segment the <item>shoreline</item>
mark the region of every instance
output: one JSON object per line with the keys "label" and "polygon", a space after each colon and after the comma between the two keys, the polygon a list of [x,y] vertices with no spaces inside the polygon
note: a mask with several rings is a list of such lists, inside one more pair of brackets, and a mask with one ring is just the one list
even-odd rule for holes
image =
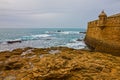
{"label": "shoreline", "polygon": [[64,80],[62,79],[70,80],[77,79],[75,80],[79,80],[89,79],[87,80],[107,79],[112,80],[113,78],[116,79],[120,79],[120,77],[117,75],[120,75],[120,66],[119,61],[120,63],[120,57],[109,54],[97,52],[93,52],[88,50],[80,49],[75,49],[64,47],[60,47],[42,48],[36,48],[26,47],[28,48],[17,49],[10,51],[8,51],[0,52],[0,80],[9,80],[7,79],[14,80],[28,80],[32,79],[41,80],[50,80],[48,79],[57,80]]}
{"label": "shoreline", "polygon": [[[35,48],[44,48],[57,47],[67,47],[75,49],[81,49],[85,47],[86,45],[85,46],[84,41],[80,41],[76,39],[76,40],[68,42],[62,44],[58,44],[60,43],[56,41],[52,44],[53,40],[51,43],[51,40],[43,41],[45,40],[36,40],[26,41],[18,42],[20,41],[16,42],[15,40],[15,43],[9,43],[11,44],[7,43],[0,44],[0,52],[3,51],[11,51],[15,49],[22,48],[30,47]],[[49,45],[47,45],[48,42]]]}

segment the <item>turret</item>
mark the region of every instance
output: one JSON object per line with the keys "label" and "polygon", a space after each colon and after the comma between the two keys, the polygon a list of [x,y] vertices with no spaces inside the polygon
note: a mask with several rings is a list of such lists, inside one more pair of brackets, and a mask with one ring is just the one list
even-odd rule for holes
{"label": "turret", "polygon": [[102,29],[104,28],[106,23],[107,17],[106,13],[103,11],[102,11],[99,16],[99,22],[98,26]]}

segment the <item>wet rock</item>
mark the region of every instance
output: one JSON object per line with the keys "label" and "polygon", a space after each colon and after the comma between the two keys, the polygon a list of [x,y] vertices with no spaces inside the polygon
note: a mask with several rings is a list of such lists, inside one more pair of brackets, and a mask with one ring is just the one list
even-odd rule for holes
{"label": "wet rock", "polygon": [[21,53],[25,51],[24,50],[19,48],[12,51],[13,56],[14,55],[18,55],[23,54]]}
{"label": "wet rock", "polygon": [[16,77],[14,76],[8,76],[3,79],[4,80],[16,80]]}
{"label": "wet rock", "polygon": [[58,50],[50,50],[49,53],[52,54],[56,54],[62,52]]}
{"label": "wet rock", "polygon": [[78,39],[75,41],[83,41],[83,39]]}
{"label": "wet rock", "polygon": [[[14,50],[11,52],[2,52],[3,55],[0,56],[0,80],[110,80],[114,79],[115,80],[120,79],[119,74],[120,76],[120,57],[109,55],[111,54],[105,54],[98,52],[92,52],[84,50],[77,50],[69,48],[63,47],[51,47],[53,48],[39,49],[35,48],[19,49]],[[50,52],[54,53],[55,51],[55,55],[51,54],[50,53]],[[16,52],[17,50],[20,53],[16,54]],[[6,55],[10,55],[9,57],[5,57]],[[24,52],[25,54],[21,56]],[[14,53],[15,51],[15,54],[12,53]]]}
{"label": "wet rock", "polygon": [[6,61],[5,65],[4,63],[5,70],[15,70],[19,69],[23,66],[23,62],[22,61],[18,61],[18,59],[13,59]]}

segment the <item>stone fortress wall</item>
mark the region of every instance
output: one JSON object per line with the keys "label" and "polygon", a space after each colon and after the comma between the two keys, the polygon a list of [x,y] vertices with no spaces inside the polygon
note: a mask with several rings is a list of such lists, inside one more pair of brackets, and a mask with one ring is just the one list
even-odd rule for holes
{"label": "stone fortress wall", "polygon": [[85,39],[85,42],[88,46],[89,47],[94,50],[97,51],[112,53],[118,53],[116,54],[120,53],[120,14],[118,14],[107,17],[106,13],[105,13],[103,10],[99,16],[99,19],[97,20],[93,20],[95,21],[88,22],[88,27]]}

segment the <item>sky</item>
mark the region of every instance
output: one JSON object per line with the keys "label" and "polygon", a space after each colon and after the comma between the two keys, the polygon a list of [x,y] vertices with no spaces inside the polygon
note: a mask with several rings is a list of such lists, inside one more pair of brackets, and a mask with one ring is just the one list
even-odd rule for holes
{"label": "sky", "polygon": [[81,28],[87,28],[87,23],[92,20],[98,19],[98,16],[102,10],[104,10],[108,16],[113,14],[120,13],[120,0],[0,0],[0,28],[50,28],[48,27],[57,28],[67,28],[71,27],[72,28],[76,27]]}

